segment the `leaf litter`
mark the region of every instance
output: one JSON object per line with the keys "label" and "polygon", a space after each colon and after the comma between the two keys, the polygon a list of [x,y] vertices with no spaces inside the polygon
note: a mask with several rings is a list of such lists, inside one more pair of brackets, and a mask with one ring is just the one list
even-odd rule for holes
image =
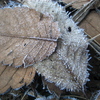
{"label": "leaf litter", "polygon": [[2,56],[0,56],[0,62],[1,62],[5,65],[15,64],[13,65],[16,67],[18,67],[24,64],[24,67],[28,67],[29,65],[35,63],[33,62],[41,61],[54,52],[57,45],[56,41],[60,34],[60,33],[57,29],[57,24],[56,22],[52,22],[50,17],[44,17],[41,21],[40,18],[40,13],[39,13],[34,10],[26,8],[21,8],[17,7],[15,8],[10,8],[0,9],[0,23],[1,21],[0,28],[0,45],[1,49],[0,49]]}
{"label": "leaf litter", "polygon": [[[1,22],[0,27],[0,48],[1,54],[0,58],[2,63],[1,62],[0,68],[1,74],[0,79],[3,81],[0,81],[0,93],[3,93],[9,89],[10,87],[14,89],[17,88],[19,88],[26,84],[27,85],[31,83],[35,75],[35,68],[34,68],[30,65],[32,64],[38,60],[42,60],[46,57],[50,55],[55,50],[57,43],[56,39],[57,39],[60,33],[56,28],[57,26],[56,22],[52,22],[51,19],[51,18],[43,16],[42,20],[40,20],[40,13],[37,12],[31,9],[25,8],[21,8],[15,7],[17,8],[10,8],[0,9],[0,19],[2,19],[0,22]],[[31,67],[24,69],[22,68],[24,67],[19,68],[17,67],[22,66],[26,67],[28,65]],[[26,15],[26,19],[25,21],[25,16],[19,12],[28,13],[28,15]],[[36,30],[37,26],[39,28]],[[18,68],[13,68],[16,67]],[[52,28],[53,26],[53,30]],[[40,30],[41,28],[41,32]],[[34,32],[34,36],[33,34]],[[50,34],[47,34],[48,33]],[[9,73],[10,72],[12,73]]]}

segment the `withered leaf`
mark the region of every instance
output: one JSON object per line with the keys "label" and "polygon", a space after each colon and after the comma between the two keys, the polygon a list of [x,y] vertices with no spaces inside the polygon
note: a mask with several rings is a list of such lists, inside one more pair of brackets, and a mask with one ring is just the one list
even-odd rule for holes
{"label": "withered leaf", "polygon": [[41,61],[48,56],[52,54],[55,50],[57,44],[56,42],[60,34],[60,33],[58,30],[58,26],[57,22],[54,22],[52,21],[52,17],[41,16],[41,13],[39,13],[32,9],[16,7],[17,8],[8,8],[0,9],[0,62],[1,62],[5,65],[9,64],[13,64],[16,67],[20,67],[23,63],[25,68],[26,67],[35,62],[40,61]]}
{"label": "withered leaf", "polygon": [[98,36],[93,40],[95,41],[90,41],[91,45],[94,49],[96,51],[98,51],[96,52],[100,54],[100,15],[95,11],[94,11],[90,12],[90,13],[83,21],[80,25],[80,27],[84,28],[86,33],[89,37],[90,39],[96,36]]}
{"label": "withered leaf", "polygon": [[61,88],[59,89],[64,89],[72,91],[76,90],[80,90],[83,89],[84,91],[84,86],[88,80],[88,75],[89,75],[87,70],[88,56],[88,50],[87,52],[88,42],[86,36],[84,35],[84,31],[78,27],[77,26],[71,18],[66,13],[61,7],[59,4],[55,3],[50,0],[49,3],[47,1],[37,0],[37,2],[36,2],[33,0],[28,0],[23,3],[26,5],[30,8],[36,9],[38,11],[45,14],[53,16],[54,20],[59,22],[58,23],[59,27],[62,34],[59,40],[61,40],[62,41],[57,41],[61,44],[60,46],[58,42],[57,48],[53,54],[41,62],[40,61],[33,64],[33,66],[37,69],[38,73],[42,74],[42,76],[44,76],[47,81],[57,84],[55,85]]}
{"label": "withered leaf", "polygon": [[59,90],[61,89],[56,86],[55,87],[55,83],[51,83],[47,81],[46,81],[44,77],[42,77],[43,85],[48,87],[48,89],[50,92],[51,93],[55,94],[59,97],[62,96],[60,95],[65,93],[65,91],[63,90]]}
{"label": "withered leaf", "polygon": [[[85,18],[87,19],[84,19],[82,23],[81,22],[80,27],[83,27],[81,28],[85,29],[86,32],[91,38],[95,36],[100,34],[100,16],[97,12],[93,11]],[[96,38],[95,40],[100,46],[100,36]]]}
{"label": "withered leaf", "polygon": [[61,0],[64,2],[68,4],[69,3],[73,2],[72,5],[73,7],[78,9],[82,7],[82,6],[88,2],[90,1],[88,0]]}
{"label": "withered leaf", "polygon": [[[3,58],[1,55],[1,61],[5,64],[12,64],[16,66],[22,65],[22,60],[25,67],[26,67],[31,64],[36,68],[38,72],[42,74],[48,81],[53,82],[61,89],[71,90],[71,91],[83,89],[84,91],[84,83],[85,85],[88,79],[87,65],[88,57],[88,53],[86,49],[88,45],[87,40],[83,33],[83,30],[78,28],[77,26],[71,18],[67,16],[65,16],[66,11],[65,13],[61,8],[62,7],[51,2],[51,4],[44,2],[39,3],[40,1],[38,0],[38,2],[34,2],[34,0],[30,1],[26,1],[29,7],[32,3],[33,4],[32,6],[34,9],[36,4],[37,5],[36,10],[42,12],[41,10],[45,11],[43,13],[47,10],[48,16],[49,15],[53,16],[55,21],[57,20],[60,28],[61,33],[62,31],[61,42],[61,47],[58,43],[57,47],[56,51],[55,52],[56,43],[57,40],[60,34],[58,30],[57,23],[52,21],[51,17],[44,22],[44,15],[42,19],[40,12],[39,15],[38,22],[35,18],[36,24],[32,24],[29,20],[30,18],[25,16],[31,15],[27,12],[28,13],[23,13],[18,14],[12,18],[19,18],[22,20],[17,19],[19,24],[22,26],[18,27],[14,24],[18,22],[17,21],[10,24],[13,28],[9,34],[9,23],[8,19],[6,24],[8,27],[3,30],[7,30],[7,32],[3,31],[3,33],[1,30],[1,37],[6,37],[7,39],[6,38],[7,41],[0,44],[5,48],[1,48],[1,52],[4,56]],[[10,40],[14,41],[14,43],[10,41],[10,42],[14,44],[6,45],[8,46],[7,48],[5,44],[7,43],[9,44],[9,38],[10,38]],[[15,32],[14,27],[16,27],[17,27],[17,31],[19,28],[19,31]],[[52,10],[49,9],[52,6],[54,6]],[[22,10],[18,10],[18,12],[22,12]],[[30,32],[35,32],[34,35]],[[42,10],[41,6],[44,6]],[[24,15],[20,17],[20,14]],[[47,59],[46,56],[50,56]],[[34,30],[33,26],[36,27]],[[0,24],[4,26],[5,26],[4,24]],[[30,44],[29,46],[30,42],[32,42],[31,45]],[[48,23],[50,24],[48,26],[47,22]],[[16,37],[15,33],[16,34],[18,35]],[[12,10],[11,8],[11,12],[12,14]],[[61,12],[59,15],[59,11]],[[3,15],[6,15],[7,11],[6,13]],[[25,19],[25,23],[23,23],[24,21]],[[32,29],[31,31],[31,27],[32,25]],[[28,33],[28,29],[30,29],[29,31]],[[43,44],[47,42],[47,44]],[[6,52],[3,51],[7,50],[6,51]],[[53,55],[50,54],[54,53],[53,54]],[[17,33],[19,32],[20,34]],[[22,51],[20,52],[17,51]],[[40,61],[43,60],[42,62]],[[46,3],[46,7],[45,6]]]}
{"label": "withered leaf", "polygon": [[[0,9],[0,62],[4,63],[2,64],[4,65],[0,64],[0,93],[3,93],[9,89],[10,87],[14,89],[19,88],[26,84],[27,85],[31,83],[34,78],[35,74],[35,68],[31,67],[29,67],[25,69],[21,67],[19,68],[13,68],[16,67],[21,66],[23,63],[25,68],[26,67],[29,65],[34,63],[34,62],[43,60],[43,59],[52,54],[52,51],[53,53],[55,49],[57,44],[56,42],[60,34],[60,33],[58,30],[57,23],[52,21],[52,19],[53,18],[44,16],[32,9],[16,7],[17,8],[8,8]],[[8,65],[10,66],[5,66]]]}
{"label": "withered leaf", "polygon": [[[73,68],[68,67],[66,67],[63,63],[63,61],[59,59],[59,57],[57,53],[60,49],[61,45],[63,49],[63,46],[64,47],[63,43],[59,43],[62,41],[59,42],[57,47],[58,47],[56,52],[48,58],[44,60],[41,62],[35,63],[33,66],[37,69],[38,73],[41,73],[43,77],[44,75],[45,77],[45,78],[48,82],[53,83],[55,83],[56,87],[57,86],[62,90],[64,89],[72,91],[75,90],[80,90],[86,82],[89,79],[86,76],[88,75],[87,71],[87,67],[86,66],[81,66],[81,63],[77,63],[79,64],[74,68],[75,62],[74,63],[72,67]],[[81,58],[80,62],[82,61],[82,57],[84,58],[83,54],[80,58]],[[77,50],[77,55],[81,54],[78,51]],[[64,53],[68,51],[65,51],[63,50],[63,54]],[[69,53],[69,55],[71,51],[70,49]],[[76,61],[79,59],[75,58],[77,59]],[[83,64],[85,65],[85,63]],[[82,72],[81,70],[82,68]],[[52,89],[51,90],[52,92]]]}
{"label": "withered leaf", "polygon": [[5,92],[9,89],[11,88],[16,89],[17,87],[17,89],[25,85],[25,84],[28,85],[31,83],[35,75],[35,68],[31,67],[25,68],[21,67],[19,68],[15,68],[11,66],[5,66],[1,64],[0,65],[0,94]]}

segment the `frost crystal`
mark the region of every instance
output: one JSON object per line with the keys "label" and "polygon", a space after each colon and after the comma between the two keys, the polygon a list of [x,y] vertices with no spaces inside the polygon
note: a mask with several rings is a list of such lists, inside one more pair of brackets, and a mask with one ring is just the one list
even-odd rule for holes
{"label": "frost crystal", "polygon": [[38,72],[42,74],[48,81],[53,82],[62,89],[64,89],[71,90],[71,91],[83,89],[85,83],[87,82],[88,78],[87,66],[88,60],[88,53],[86,49],[87,49],[88,44],[86,36],[84,34],[84,30],[79,28],[73,20],[69,16],[69,12],[66,13],[62,7],[56,2],[54,2],[50,0],[26,0],[25,3],[29,8],[32,8],[48,16],[52,16],[53,17],[53,21],[57,21],[60,29],[61,34],[62,32],[60,43],[59,41],[58,46],[54,54],[50,57],[41,62],[34,64],[34,67],[36,67]]}

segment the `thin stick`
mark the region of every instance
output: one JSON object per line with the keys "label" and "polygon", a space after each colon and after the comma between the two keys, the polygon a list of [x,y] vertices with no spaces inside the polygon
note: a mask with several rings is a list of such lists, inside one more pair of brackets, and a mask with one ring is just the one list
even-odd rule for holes
{"label": "thin stick", "polygon": [[95,39],[100,36],[100,34],[97,35],[88,40],[89,42],[94,40]]}

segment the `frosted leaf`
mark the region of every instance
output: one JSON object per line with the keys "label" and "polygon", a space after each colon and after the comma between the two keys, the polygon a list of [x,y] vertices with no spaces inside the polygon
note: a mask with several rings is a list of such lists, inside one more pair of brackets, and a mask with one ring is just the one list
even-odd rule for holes
{"label": "frosted leaf", "polygon": [[[29,47],[31,48],[33,44],[34,44],[35,50],[33,49],[32,48],[32,52],[29,56],[25,55],[23,60],[23,64],[24,62],[27,66],[27,62],[29,66],[30,62],[30,61],[35,64],[33,65],[37,70],[37,72],[43,75],[47,81],[55,83],[60,89],[64,89],[72,91],[84,89],[84,85],[85,85],[88,79],[87,65],[88,63],[88,51],[87,53],[88,42],[83,30],[84,29],[80,29],[73,20],[69,17],[69,13],[66,13],[63,8],[56,2],[53,2],[50,0],[48,4],[48,0],[25,0],[24,4],[28,7],[35,10],[48,16],[52,16],[49,18],[52,18],[55,24],[54,23],[55,28],[57,25],[57,29],[60,29],[61,34],[62,33],[60,37],[59,36],[58,33],[56,39],[54,38],[50,38],[51,37],[51,31],[50,31],[46,33],[50,33],[49,35],[43,35],[47,32],[42,31],[42,39],[36,40],[33,41],[35,42]],[[43,48],[45,41],[39,41],[40,40],[43,40],[48,37],[49,37],[49,40],[45,42],[49,42],[45,45],[48,46],[48,43],[53,43],[53,47],[51,46],[48,48],[50,49],[48,59],[45,55],[45,59],[41,59],[44,61],[41,61],[40,56],[40,55],[44,53],[43,51],[41,54],[39,54],[41,49],[44,51],[42,48]],[[17,41],[21,42],[17,44],[16,43],[16,48],[20,47],[20,44],[22,44],[21,41],[17,40]],[[57,41],[58,37],[60,38],[60,41],[58,41],[57,48],[56,47],[55,41],[56,41]],[[41,24],[42,26],[38,28],[41,29],[45,29],[45,25],[43,24]],[[34,36],[38,38],[40,34],[34,34]],[[24,25],[23,22],[24,21],[20,21],[21,25]],[[23,30],[20,31],[22,35],[23,37]],[[12,50],[10,50],[9,53],[12,52]],[[54,41],[50,41],[50,39],[52,40],[53,39]],[[36,30],[36,33],[38,33],[41,31],[37,32]],[[33,36],[33,34],[29,33]],[[55,35],[53,36],[56,36],[56,32]],[[9,40],[8,36],[7,39]],[[39,45],[37,46],[35,46],[35,45]],[[47,51],[46,54],[48,54]],[[37,61],[36,62],[36,63],[33,62]],[[25,14],[28,15],[30,14]],[[27,16],[26,18],[28,18]],[[48,23],[47,21],[46,23]],[[24,34],[26,34],[25,32]],[[54,49],[56,48],[56,50]],[[39,55],[39,59],[38,57]],[[27,20],[28,22],[28,19]],[[29,41],[28,42],[29,44]],[[27,47],[27,44],[26,45]],[[19,58],[18,59],[19,61]]]}
{"label": "frosted leaf", "polygon": [[34,63],[34,62],[41,61],[54,52],[57,44],[57,40],[61,33],[60,34],[57,22],[53,22],[51,17],[47,17],[43,15],[41,20],[40,16],[41,14],[32,9],[26,8],[16,7],[14,8],[8,8],[0,9],[0,53],[0,62],[1,62],[5,65],[9,65],[13,64],[16,67],[18,67],[24,64],[24,67],[27,67]]}
{"label": "frosted leaf", "polygon": [[84,91],[84,84],[87,82],[88,78],[87,78],[89,74],[88,73],[87,69],[88,59],[88,51],[86,50],[88,46],[88,42],[86,37],[84,34],[84,30],[79,28],[69,15],[69,13],[66,13],[63,8],[56,2],[49,1],[49,4],[48,1],[40,0],[36,0],[36,2],[33,0],[27,0],[26,2],[25,0],[25,5],[26,5],[30,8],[36,9],[36,11],[38,11],[49,16],[49,15],[53,17],[53,20],[58,22],[58,25],[62,34],[60,38],[61,38],[61,41],[58,41],[61,43],[58,43],[56,51],[52,55],[51,57],[46,59],[41,62],[37,62],[37,63],[33,65],[37,70],[40,73],[50,82],[54,82],[56,85],[60,87],[60,89],[64,89],[71,90],[71,91],[83,89]]}

